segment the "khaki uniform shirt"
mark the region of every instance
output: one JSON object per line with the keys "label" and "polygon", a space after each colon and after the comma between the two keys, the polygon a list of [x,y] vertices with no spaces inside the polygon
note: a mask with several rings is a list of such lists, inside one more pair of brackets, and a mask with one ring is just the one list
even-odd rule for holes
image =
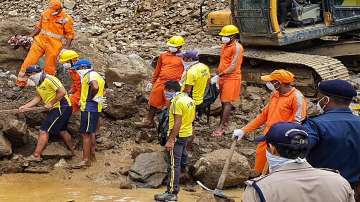
{"label": "khaki uniform shirt", "polygon": [[282,166],[270,174],[266,176],[253,179],[246,182],[248,186],[245,191],[243,199],[244,202],[260,202],[259,196],[252,185],[255,182],[263,193],[266,202],[343,202],[355,202],[354,197],[354,193],[347,181],[337,173],[325,170],[313,168],[308,162],[300,164],[298,163],[290,163]]}

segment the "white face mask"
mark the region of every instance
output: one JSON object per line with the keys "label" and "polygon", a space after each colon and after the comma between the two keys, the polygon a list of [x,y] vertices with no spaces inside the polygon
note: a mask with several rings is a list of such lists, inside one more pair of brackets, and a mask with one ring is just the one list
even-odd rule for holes
{"label": "white face mask", "polygon": [[42,74],[42,72],[38,73],[37,73],[29,77],[29,79],[33,81],[37,87],[39,85]]}
{"label": "white face mask", "polygon": [[175,92],[165,92],[165,96],[168,101],[170,101],[174,98],[176,98],[174,97],[178,94]]}
{"label": "white face mask", "polygon": [[63,66],[66,70],[68,70],[72,67],[71,63],[64,63]]}
{"label": "white face mask", "polygon": [[266,86],[269,90],[274,91],[276,90],[274,86],[271,82],[266,82]]}
{"label": "white face mask", "polygon": [[223,43],[227,44],[228,43],[232,40],[231,39],[230,37],[222,37],[221,39]]}
{"label": "white face mask", "polygon": [[81,78],[82,78],[90,71],[92,70],[90,69],[80,69],[82,70],[77,70],[77,71]]}
{"label": "white face mask", "polygon": [[178,50],[178,48],[169,46],[169,48],[168,48],[171,53],[176,53]]}
{"label": "white face mask", "polygon": [[287,163],[292,160],[290,159],[289,159],[274,155],[267,150],[266,151],[266,157],[269,164],[269,169],[270,173],[274,171],[274,170]]}
{"label": "white face mask", "polygon": [[[324,109],[329,102],[330,100],[331,99],[327,96],[326,96],[322,98],[317,102],[316,109],[317,107],[317,109],[320,113],[320,114],[324,113]],[[328,99],[327,100],[326,104],[323,106],[320,105],[320,103],[324,98]]]}
{"label": "white face mask", "polygon": [[183,62],[184,67],[185,71],[187,71],[194,65],[198,63],[198,61],[194,61],[190,62]]}

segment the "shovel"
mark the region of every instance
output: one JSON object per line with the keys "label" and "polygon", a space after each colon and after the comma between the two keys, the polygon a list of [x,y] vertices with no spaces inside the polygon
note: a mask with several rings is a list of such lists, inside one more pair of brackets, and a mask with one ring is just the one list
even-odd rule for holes
{"label": "shovel", "polygon": [[[20,113],[19,109],[11,109],[7,110],[0,110],[0,114],[13,114]],[[42,107],[32,107],[34,108],[29,108],[24,111],[25,112],[35,112],[33,111],[41,112],[46,110],[46,108]]]}
{"label": "shovel", "polygon": [[[223,188],[228,172],[231,160],[238,141],[238,139],[235,139],[232,144],[230,150],[230,152],[228,158],[227,158],[221,174],[217,185],[215,189],[216,190],[212,190],[207,187],[199,181],[197,181],[197,185],[198,184],[205,190],[213,193],[214,195],[215,196],[226,199],[230,199],[230,198],[226,196],[223,190]],[[241,136],[240,140],[242,138]]]}

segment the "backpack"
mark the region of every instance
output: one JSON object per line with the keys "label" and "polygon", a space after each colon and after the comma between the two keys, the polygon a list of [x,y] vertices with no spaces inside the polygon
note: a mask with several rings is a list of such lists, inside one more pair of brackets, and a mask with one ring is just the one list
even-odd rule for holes
{"label": "backpack", "polygon": [[165,146],[165,145],[167,141],[168,132],[169,126],[169,109],[167,108],[163,110],[158,114],[159,122],[157,130],[159,136],[158,137],[159,142],[161,146]]}
{"label": "backpack", "polygon": [[200,118],[203,114],[206,114],[207,118],[207,123],[209,123],[210,116],[211,106],[216,100],[218,97],[220,92],[218,88],[216,82],[215,84],[211,84],[206,87],[204,95],[203,102],[199,105],[196,107],[197,113],[197,114]]}

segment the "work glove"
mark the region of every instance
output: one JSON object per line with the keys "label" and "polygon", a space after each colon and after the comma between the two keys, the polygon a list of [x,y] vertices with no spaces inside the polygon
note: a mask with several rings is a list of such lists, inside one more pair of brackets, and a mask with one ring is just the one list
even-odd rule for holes
{"label": "work glove", "polygon": [[106,108],[107,106],[106,99],[108,98],[100,96],[97,96],[92,99],[92,100],[102,105],[103,108]]}
{"label": "work glove", "polygon": [[146,92],[150,92],[152,89],[153,85],[150,81],[146,86],[145,90]]}
{"label": "work glove", "polygon": [[233,139],[237,139],[238,141],[242,139],[245,134],[245,131],[241,129],[235,129],[232,136]]}
{"label": "work glove", "polygon": [[220,76],[216,75],[212,77],[211,80],[211,84],[213,84],[218,83],[219,77]]}

